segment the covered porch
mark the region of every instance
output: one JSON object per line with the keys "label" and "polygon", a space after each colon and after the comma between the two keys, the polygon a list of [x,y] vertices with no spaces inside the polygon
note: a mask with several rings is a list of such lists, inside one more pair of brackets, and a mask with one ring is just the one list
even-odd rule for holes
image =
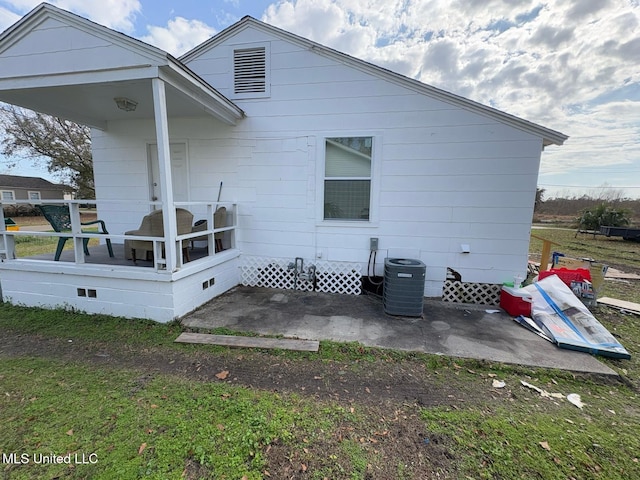
{"label": "covered porch", "polygon": [[[239,283],[239,251],[236,247],[235,239],[237,206],[229,203],[181,204],[173,208],[200,210],[204,207],[211,214],[200,219],[206,221],[206,228],[175,237],[173,248],[168,247],[170,240],[166,237],[133,236],[110,230],[108,234],[84,230],[80,224],[80,203],[95,205],[100,202],[72,201],[63,203],[69,207],[75,228],[69,232],[59,233],[52,230],[22,228],[18,231],[4,230],[4,220],[0,218],[0,286],[3,301],[29,306],[75,309],[90,313],[101,313],[132,318],[145,318],[166,322],[180,317]],[[133,261],[130,252],[125,251],[125,242],[134,239],[149,242],[154,254]],[[221,206],[227,209],[227,224],[220,228],[214,228],[214,211]],[[46,243],[45,252],[30,253],[23,248],[25,241]],[[64,236],[68,239],[59,259],[55,260],[56,241]],[[88,255],[84,252],[84,242],[89,238]],[[171,262],[167,254],[172,249],[175,256]],[[107,246],[107,239],[111,241],[113,257]],[[216,237],[220,238],[221,248],[216,248]],[[172,271],[166,267],[171,263],[176,265]]]}
{"label": "covered porch", "polygon": [[[72,227],[65,233],[6,231],[3,217],[0,222],[0,286],[3,300],[28,306],[63,307],[94,313],[146,318],[164,322],[180,317],[219,294],[238,284],[238,251],[236,247],[237,205],[233,202],[220,202],[216,195],[220,180],[194,194],[189,187],[193,173],[187,169],[177,170],[172,158],[172,146],[175,141],[185,142],[183,134],[174,132],[174,126],[186,122],[204,124],[214,132],[211,137],[224,137],[244,116],[243,111],[177,60],[164,51],[50,5],[42,4],[0,35],[0,101],[58,117],[91,127],[96,193],[96,199],[56,202],[68,208]],[[153,211],[162,211],[162,232],[158,235],[138,235],[136,239],[151,244],[153,262],[145,258],[133,265],[124,244],[133,238],[125,232],[138,228],[142,219]],[[39,237],[68,237],[73,250],[65,251],[56,262],[52,254],[22,257],[16,254],[16,243],[27,235]],[[80,224],[80,205],[91,205],[108,228],[108,234],[89,231]],[[176,209],[188,210],[195,220],[203,220],[205,227],[195,231],[178,231]],[[222,206],[228,213],[224,228],[214,228],[214,214]],[[191,260],[186,262],[183,252],[197,237],[199,249]],[[87,238],[102,243],[85,255],[83,245]],[[104,255],[107,238],[115,248],[113,258]],[[223,234],[227,244],[216,252],[216,238]]]}

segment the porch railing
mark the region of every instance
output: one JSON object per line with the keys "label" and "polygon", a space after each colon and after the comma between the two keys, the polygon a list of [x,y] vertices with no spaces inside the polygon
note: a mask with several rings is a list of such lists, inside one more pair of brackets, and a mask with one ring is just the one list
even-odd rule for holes
{"label": "porch railing", "polygon": [[[54,263],[54,255],[34,255],[17,257],[16,252],[16,244],[24,237],[45,238],[69,237],[68,243],[72,244],[74,253],[73,264],[88,264],[83,248],[84,239],[97,239],[102,243],[109,238],[114,245],[124,244],[125,240],[139,240],[152,242],[153,252],[153,267],[157,272],[166,271],[165,245],[167,241],[166,237],[124,235],[125,231],[137,229],[145,215],[155,209],[165,207],[159,202],[135,202],[83,200],[22,200],[4,201],[0,200],[0,262],[25,259]],[[172,208],[184,208],[194,212],[194,220],[206,220],[206,226],[195,231],[179,235],[175,238],[177,255],[176,262],[177,269],[184,267],[183,248],[188,248],[195,237],[200,242],[206,242],[206,255],[193,260],[194,264],[223,253],[216,251],[216,234],[223,234],[225,250],[236,249],[235,234],[237,223],[237,204],[228,202],[175,202]],[[7,230],[5,223],[4,205],[22,205],[55,204],[68,206],[71,220],[71,230],[67,232],[54,232],[52,227],[46,231],[39,231],[31,229]],[[82,206],[94,206],[100,220],[104,212],[108,234],[84,230],[81,224]],[[91,261],[92,265],[116,265],[138,268],[133,262],[126,260],[127,253],[122,248],[125,258],[107,259],[100,262]],[[226,208],[227,213],[224,227],[215,228],[214,217],[216,210],[222,206]],[[115,222],[119,211],[127,214],[125,219],[119,218]],[[12,219],[20,226],[19,216]],[[42,225],[48,224],[47,220],[42,216]],[[55,251],[55,242],[50,248]]]}

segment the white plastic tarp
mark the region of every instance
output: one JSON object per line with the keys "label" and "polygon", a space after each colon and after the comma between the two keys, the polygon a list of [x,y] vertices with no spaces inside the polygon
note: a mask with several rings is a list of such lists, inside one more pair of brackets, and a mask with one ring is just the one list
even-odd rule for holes
{"label": "white plastic tarp", "polygon": [[577,298],[569,287],[556,275],[552,275],[524,288],[532,297],[532,317],[535,322],[559,347],[587,352],[593,354],[626,359],[630,359],[630,354],[592,314],[584,304]]}

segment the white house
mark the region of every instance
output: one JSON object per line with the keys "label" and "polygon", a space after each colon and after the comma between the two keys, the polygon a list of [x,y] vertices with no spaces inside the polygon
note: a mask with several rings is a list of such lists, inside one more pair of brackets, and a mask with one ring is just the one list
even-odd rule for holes
{"label": "white house", "polygon": [[[152,269],[125,262],[91,263],[80,248],[83,237],[105,237],[80,231],[77,203],[68,201],[73,218],[74,257],[69,261],[23,258],[15,254],[14,239],[25,232],[0,232],[0,282],[4,300],[29,305],[67,305],[86,311],[167,321],[179,317],[239,283],[317,289],[330,292],[359,293],[361,276],[372,274],[370,239],[378,239],[375,274],[381,275],[384,256],[415,258],[426,264],[425,296],[441,296],[448,266],[460,272],[465,282],[499,284],[526,272],[530,227],[541,155],[545,145],[562,145],[566,135],[419,82],[246,17],[178,59],[157,48],[50,5],[41,4],[0,36],[0,100],[62,117],[91,126],[98,211],[114,244],[123,244],[126,231],[137,228],[143,216],[158,207],[163,209],[164,238],[153,238],[156,250]],[[175,207],[189,209],[196,219],[208,219],[208,253],[187,263],[179,252],[196,234],[177,234]],[[305,275],[313,263],[317,281],[293,274],[288,265],[303,259]],[[229,214],[224,227],[213,229],[213,213],[222,204]],[[225,250],[214,252],[214,234],[224,232]]]}

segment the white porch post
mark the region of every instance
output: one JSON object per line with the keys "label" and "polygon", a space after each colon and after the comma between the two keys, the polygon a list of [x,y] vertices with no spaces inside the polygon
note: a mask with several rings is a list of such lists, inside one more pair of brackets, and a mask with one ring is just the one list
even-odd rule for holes
{"label": "white porch post", "polygon": [[154,104],[154,111],[158,152],[159,175],[162,203],[165,243],[166,270],[171,273],[176,270],[177,261],[176,248],[177,227],[172,184],[168,122],[166,103],[165,82],[158,78],[152,78],[152,85]]}

